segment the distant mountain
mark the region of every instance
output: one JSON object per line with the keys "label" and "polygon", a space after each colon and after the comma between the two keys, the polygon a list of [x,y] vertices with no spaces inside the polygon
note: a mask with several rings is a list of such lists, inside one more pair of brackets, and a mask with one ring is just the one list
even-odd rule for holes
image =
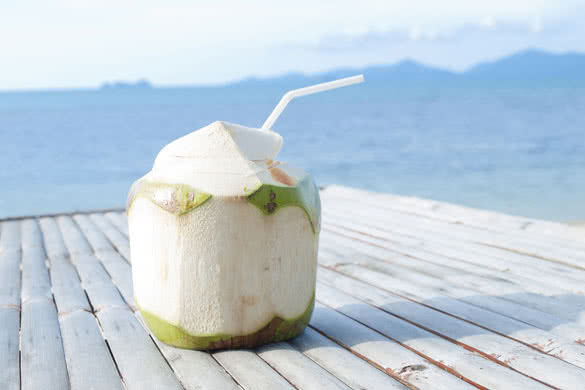
{"label": "distant mountain", "polygon": [[380,84],[391,83],[395,85],[438,85],[448,84],[463,85],[480,83],[501,84],[559,85],[578,85],[585,86],[585,54],[574,53],[556,54],[535,50],[528,50],[491,62],[481,63],[464,72],[454,72],[424,65],[412,60],[406,60],[390,65],[380,65],[361,68],[344,68],[316,74],[307,75],[299,73],[292,73],[281,76],[266,78],[250,78],[239,81],[234,85],[285,85],[293,87],[327,81],[356,74],[363,73],[369,85],[376,83]]}
{"label": "distant mountain", "polygon": [[153,88],[151,84],[147,79],[142,79],[135,82],[126,82],[122,81],[106,82],[101,85],[100,90],[115,90],[138,89],[148,89]]}
{"label": "distant mountain", "polygon": [[554,81],[585,82],[585,55],[577,53],[554,54],[536,50],[527,50],[498,60],[493,62],[488,62],[476,65],[463,74],[466,78],[486,81],[495,80],[507,81],[514,80]]}
{"label": "distant mountain", "polygon": [[[585,86],[585,54],[575,53],[555,54],[537,50],[527,50],[490,62],[480,63],[463,72],[456,72],[425,65],[409,59],[391,65],[377,65],[360,68],[342,68],[320,73],[308,74],[293,72],[279,76],[262,78],[251,77],[223,85],[222,87],[233,88],[241,87],[291,89],[363,73],[367,82],[366,87],[407,86],[430,86],[503,85],[550,86]],[[148,81],[143,79],[135,82],[106,82],[101,86],[100,90],[146,90],[153,87]]]}
{"label": "distant mountain", "polygon": [[398,63],[390,65],[379,65],[362,68],[343,68],[315,74],[290,73],[285,75],[268,78],[261,78],[251,77],[235,83],[237,85],[264,85],[268,86],[273,85],[297,85],[301,86],[309,84],[318,83],[363,73],[368,82],[375,82],[384,83],[388,82],[397,83],[419,84],[426,83],[437,83],[451,81],[455,79],[457,75],[451,71],[430,67],[416,62],[412,60],[404,60]]}

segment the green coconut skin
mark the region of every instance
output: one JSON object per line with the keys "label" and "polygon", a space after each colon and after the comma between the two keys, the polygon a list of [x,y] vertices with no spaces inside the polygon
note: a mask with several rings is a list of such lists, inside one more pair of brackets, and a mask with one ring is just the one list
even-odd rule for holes
{"label": "green coconut skin", "polygon": [[186,184],[173,184],[157,182],[140,179],[132,185],[128,196],[127,205],[127,213],[128,215],[135,200],[139,197],[144,197],[163,209],[178,216],[186,214],[203,204],[212,197],[211,195],[196,189]]}
{"label": "green coconut skin", "polygon": [[159,340],[169,345],[179,348],[201,350],[214,350],[230,348],[253,348],[267,343],[283,341],[296,337],[303,332],[310,320],[314,308],[315,300],[315,295],[314,293],[305,311],[297,317],[290,319],[284,319],[275,317],[259,330],[247,335],[242,335],[234,336],[227,334],[205,335],[194,335],[189,333],[181,327],[174,325],[143,309],[139,305],[139,310],[150,330]]}
{"label": "green coconut skin", "polygon": [[[300,207],[308,217],[314,234],[318,234],[320,230],[320,223],[321,207],[318,188],[310,175],[306,175],[294,186],[284,186],[268,184],[262,184],[247,197],[247,201],[258,208],[264,215],[272,215],[282,208],[292,206]],[[209,200],[212,195],[198,190],[186,184],[172,184],[150,181],[142,179],[135,182],[130,189],[127,204],[128,215],[133,203],[139,197],[144,197],[163,209],[178,216],[189,213]]]}
{"label": "green coconut skin", "polygon": [[305,212],[311,223],[312,229],[314,234],[318,234],[320,230],[320,223],[321,207],[318,188],[315,184],[310,175],[306,175],[294,186],[283,186],[268,184],[263,184],[254,192],[248,196],[248,202],[254,205],[262,212],[267,215],[273,214],[282,208],[292,206],[300,207]]}

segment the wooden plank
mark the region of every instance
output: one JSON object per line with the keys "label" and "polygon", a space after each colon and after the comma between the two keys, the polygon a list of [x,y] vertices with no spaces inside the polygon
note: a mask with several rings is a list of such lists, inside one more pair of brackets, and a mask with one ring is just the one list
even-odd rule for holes
{"label": "wooden plank", "polygon": [[53,294],[59,313],[68,313],[77,310],[83,310],[90,311],[90,307],[76,270],[69,257],[69,254],[58,226],[54,218],[47,217],[40,219],[39,223],[42,234],[44,245],[46,249],[49,260],[50,268],[49,268]]}
{"label": "wooden plank", "polygon": [[29,218],[21,220],[21,240],[23,249],[38,248],[43,248],[43,242],[41,232],[38,224],[36,219]]}
{"label": "wooden plank", "polygon": [[344,314],[365,324],[417,352],[455,374],[465,378],[473,383],[492,389],[503,389],[546,388],[538,385],[532,379],[528,378],[465,349],[456,346],[444,339],[381,311],[327,286],[320,285],[318,290],[322,299]]}
{"label": "wooden plank", "polygon": [[355,199],[355,197],[375,199],[379,203],[383,203],[385,207],[405,213],[423,216],[451,223],[459,223],[463,222],[468,225],[489,229],[505,230],[509,232],[522,231],[538,233],[528,236],[533,237],[544,236],[554,240],[555,238],[573,241],[577,243],[583,243],[585,238],[584,232],[567,225],[559,223],[509,215],[492,211],[476,209],[459,205],[412,197],[397,196],[389,194],[376,193],[348,187],[331,186],[321,193],[327,196]]}
{"label": "wooden plank", "polygon": [[290,341],[290,344],[302,352],[311,359],[348,385],[354,389],[408,389],[406,387],[382,371],[376,368],[327,338],[311,328],[307,328],[301,335]]}
{"label": "wooden plank", "polygon": [[49,258],[53,258],[68,257],[69,253],[66,247],[61,234],[59,228],[55,219],[51,217],[44,217],[40,218],[39,222],[43,237],[44,246],[46,249],[47,254]]}
{"label": "wooden plank", "polygon": [[60,216],[55,218],[62,233],[64,242],[66,246],[70,256],[79,255],[90,254],[94,253],[88,242],[81,232],[76,224],[70,216]]}
{"label": "wooden plank", "polygon": [[21,222],[22,252],[22,321],[21,338],[22,360],[21,372],[23,389],[51,388],[60,389],[69,388],[70,385],[58,319],[51,289],[51,283],[45,259],[46,258],[41,231],[36,220],[32,219],[26,219]]}
{"label": "wooden plank", "polygon": [[135,389],[139,390],[148,388],[157,389],[179,389],[183,388],[151,338],[130,310],[118,308],[104,308],[97,313],[104,335],[108,342],[127,389]]}
{"label": "wooden plank", "polygon": [[[412,291],[421,285],[431,289],[434,293],[443,294],[496,313],[500,313],[511,318],[516,319],[572,341],[585,339],[585,328],[572,323],[572,320],[567,320],[549,313],[533,309],[517,302],[505,300],[505,288],[494,295],[494,279],[482,278],[470,278],[470,274],[464,274],[463,270],[451,267],[452,264],[445,264],[441,258],[430,258],[426,255],[422,261],[419,256],[413,257],[386,254],[382,249],[352,240],[328,239],[327,234],[322,234],[320,247],[320,251],[325,255],[321,257],[322,264],[335,268],[344,264],[363,264],[375,268],[367,259],[371,258],[393,265],[391,270],[400,283],[392,283],[392,288],[401,285],[407,290]],[[541,302],[547,298],[539,295],[530,300]],[[548,345],[551,338],[547,337],[547,342],[538,342],[539,345]],[[483,285],[486,289],[485,293],[481,293],[479,285]],[[325,252],[332,253],[335,258],[326,257]],[[439,280],[426,279],[424,275],[430,276]],[[404,272],[399,276],[395,274],[404,268]],[[517,292],[521,295],[528,296],[528,292]],[[404,281],[408,281],[409,286],[404,286]],[[467,285],[471,288],[461,287]],[[442,298],[439,303],[443,302]]]}
{"label": "wooden plank", "polygon": [[[78,222],[85,227],[85,229],[93,231],[92,236],[99,242],[103,242],[103,240],[108,240],[112,241],[111,236],[114,235],[115,247],[124,257],[122,257],[114,251],[114,247],[110,245],[106,250],[99,250],[95,253],[101,261],[129,305],[136,311],[136,306],[133,295],[131,275],[131,269],[129,265],[129,247],[128,240],[118,232],[112,233],[115,229],[106,221],[98,216],[98,214],[93,214],[88,218],[79,218]],[[104,234],[106,231],[110,231],[110,235]],[[107,229],[105,231],[101,229],[103,228]],[[92,237],[88,237],[91,241]],[[122,248],[128,248],[127,250]]]}
{"label": "wooden plank", "polygon": [[21,258],[20,251],[0,251],[0,307],[7,305],[11,305],[15,307],[20,307],[21,274],[20,266]]}
{"label": "wooden plank", "polygon": [[[585,271],[569,266],[497,248],[455,240],[451,237],[445,236],[443,232],[426,232],[420,229],[392,221],[386,218],[368,218],[366,223],[363,219],[358,220],[354,218],[336,214],[333,225],[327,225],[328,229],[339,230],[334,226],[339,226],[346,230],[358,232],[372,237],[383,238],[394,244],[403,248],[411,247],[410,243],[404,239],[410,240],[417,238],[422,242],[413,250],[424,250],[474,262],[482,267],[497,270],[515,271],[514,266],[524,267],[527,262],[531,262],[531,267],[528,271],[530,276],[539,280],[548,275],[556,275],[561,278],[571,280],[574,276],[576,281],[585,281]],[[490,257],[490,261],[486,261],[486,257]]]}
{"label": "wooden plank", "polygon": [[91,214],[89,217],[94,224],[98,227],[113,245],[119,253],[121,253],[124,257],[130,261],[130,251],[128,239],[115,227],[113,223],[102,214]]}
{"label": "wooden plank", "polygon": [[79,255],[71,258],[80,277],[82,284],[88,295],[92,306],[96,311],[101,310],[107,307],[117,307],[126,308],[127,306],[119,292],[114,286],[110,277],[98,259],[93,255]]}
{"label": "wooden plank", "polygon": [[351,389],[344,383],[287,343],[282,342],[263,346],[257,349],[258,355],[283,376],[296,388],[311,390],[329,389],[344,390]]}
{"label": "wooden plank", "polygon": [[41,299],[23,303],[22,310],[21,335],[21,374],[22,390],[50,389],[61,390],[70,388],[62,341],[56,309],[52,301]]}
{"label": "wooden plank", "polygon": [[[548,355],[536,351],[524,345],[471,324],[456,319],[448,315],[393,295],[370,284],[366,284],[331,271],[323,270],[320,274],[320,278],[336,288],[345,291],[352,291],[353,295],[368,303],[376,306],[393,315],[406,320],[416,325],[477,352],[481,352],[484,357],[492,359],[500,364],[514,369],[526,375],[557,387],[578,389],[577,383],[585,383],[585,370]],[[382,323],[377,326],[387,326],[387,323]]]}
{"label": "wooden plank", "polygon": [[[317,303],[310,324],[314,328],[369,362],[379,367],[399,381],[415,389],[432,390],[476,389],[475,387],[457,377],[455,370],[451,371],[453,375],[435,365],[438,361],[433,362],[428,356],[422,357],[405,346],[400,345],[395,341],[319,303]],[[333,303],[325,294],[317,293],[320,301],[323,296],[323,302],[327,304]],[[323,285],[318,284],[320,291]]]}
{"label": "wooden plank", "polygon": [[50,265],[50,271],[53,295],[58,308],[59,313],[68,313],[77,310],[81,310],[92,311],[74,266],[71,262],[69,258],[59,257],[49,259]]}
{"label": "wooden plank", "polygon": [[96,255],[101,261],[104,267],[112,279],[112,280],[122,295],[127,304],[135,311],[137,307],[134,299],[131,268],[130,266],[118,253],[109,251],[95,253]]}
{"label": "wooden plank", "polygon": [[[450,218],[454,221],[462,221],[466,224],[488,230],[507,231],[516,236],[521,237],[526,237],[532,239],[544,239],[553,241],[560,239],[571,242],[578,245],[584,242],[585,236],[583,231],[579,231],[566,224],[529,218],[513,216],[489,210],[476,209],[444,202],[430,201],[430,208],[426,211],[425,215],[432,218]],[[412,199],[408,204],[403,205],[412,209],[419,209],[422,202],[429,202],[418,199]]]}
{"label": "wooden plank", "polygon": [[[574,287],[585,280],[585,271],[569,266],[518,253],[512,252],[498,248],[482,246],[477,244],[460,242],[455,243],[450,239],[441,239],[439,234],[434,234],[431,236],[426,235],[422,249],[436,253],[457,258],[465,257],[473,260],[476,256],[480,265],[486,268],[492,268],[496,270],[510,272],[520,276],[525,275],[533,280],[547,282],[546,274],[553,278],[565,280],[572,282]],[[520,273],[520,268],[525,266],[528,262],[532,266],[523,273]],[[489,263],[485,260],[486,257],[490,259]],[[417,235],[421,233],[412,232]]]}
{"label": "wooden plank", "polygon": [[20,232],[20,223],[19,219],[14,221],[6,221],[0,222],[0,252],[20,251],[21,247]]}
{"label": "wooden plank", "polygon": [[[429,256],[435,256],[437,252],[446,259],[456,260],[461,263],[458,267],[464,266],[469,270],[473,267],[475,272],[485,275],[491,275],[495,278],[521,284],[523,288],[536,293],[545,295],[554,294],[561,296],[571,291],[581,295],[584,283],[575,279],[571,283],[571,278],[563,275],[555,276],[554,270],[536,270],[532,263],[527,268],[526,264],[515,266],[510,262],[489,256],[485,256],[479,253],[466,253],[460,249],[450,249],[445,245],[441,246],[445,249],[437,249],[435,244],[430,250],[428,244],[411,247],[407,245],[395,244],[401,240],[391,233],[380,233],[379,237],[373,235],[370,231],[368,234],[360,233],[356,230],[350,230],[346,227],[340,228],[332,228],[328,226],[323,230],[328,231],[384,248],[396,253],[425,259]],[[585,309],[585,298],[579,296],[567,303],[571,308],[577,305],[581,309]],[[496,266],[500,263],[501,270],[494,271]],[[522,276],[521,274],[529,274],[531,278]],[[567,290],[557,287],[560,285],[567,288]],[[358,225],[361,230],[363,227]]]}
{"label": "wooden plank", "polygon": [[447,222],[455,222],[459,220],[451,214],[454,213],[444,213],[449,207],[459,209],[455,214],[463,214],[467,211],[474,212],[475,219],[480,220],[487,217],[487,222],[517,229],[531,219],[493,212],[488,212],[484,210],[471,208],[439,201],[408,196],[403,196],[392,194],[375,192],[357,188],[335,185],[330,185],[321,192],[322,197],[351,198],[355,199],[356,197],[375,200],[387,207],[401,212],[443,220]]}
{"label": "wooden plank", "polygon": [[21,299],[23,303],[29,300],[42,298],[50,300],[53,300],[49,275],[45,260],[45,255],[41,233],[36,220],[32,219],[26,219],[21,222],[22,232],[21,230],[22,246],[22,284]]}
{"label": "wooden plank", "polygon": [[399,239],[404,243],[405,238],[429,241],[434,244],[442,242],[457,246],[473,247],[475,251],[480,251],[486,254],[493,253],[495,248],[499,248],[498,254],[509,253],[511,258],[520,253],[527,255],[539,257],[554,264],[563,264],[583,270],[585,266],[582,251],[571,250],[562,245],[541,249],[538,242],[522,245],[513,243],[503,234],[498,234],[481,231],[475,232],[469,232],[464,226],[455,224],[440,224],[436,226],[431,226],[434,222],[421,217],[422,221],[411,221],[399,215],[386,214],[382,212],[374,213],[370,210],[365,209],[353,210],[347,210],[341,207],[334,209],[329,208],[323,211],[324,222],[331,220],[335,226],[340,219],[346,221],[345,227],[354,222],[360,222],[360,231],[370,234],[379,235],[381,231],[390,231],[395,239]]}
{"label": "wooden plank", "polygon": [[457,279],[457,284],[462,287],[472,289],[480,293],[494,295],[494,291],[497,291],[497,296],[501,298],[554,316],[564,320],[559,323],[574,323],[585,327],[585,320],[582,303],[582,296],[568,293],[552,296],[535,293],[516,283],[504,282],[500,280],[489,280],[481,279],[473,275],[466,275],[461,278]]}
{"label": "wooden plank", "polygon": [[[122,212],[117,214],[118,219],[122,222],[121,223],[127,227],[129,226],[128,221],[128,217],[126,213],[124,212]],[[129,235],[127,234],[126,234],[127,236]]]}
{"label": "wooden plank", "polygon": [[[324,242],[327,246],[327,237],[331,237],[333,245],[350,247],[369,256],[388,262],[396,261],[419,272],[432,276],[450,280],[454,283],[462,284],[462,280],[483,280],[482,284],[500,287],[504,290],[497,290],[499,294],[504,294],[510,289],[514,292],[530,292],[534,295],[538,294],[538,300],[550,300],[549,294],[567,295],[568,291],[549,286],[543,286],[535,281],[512,274],[506,271],[493,271],[474,264],[477,258],[472,263],[463,260],[409,248],[402,249],[396,248],[386,251],[386,243],[382,240],[358,237],[351,239],[349,237],[324,234]],[[583,299],[580,295],[573,295],[574,299],[569,296],[565,298],[567,304],[574,306],[582,307]],[[554,305],[562,304],[555,300]],[[483,259],[487,262],[492,259]]]}
{"label": "wooden plank", "polygon": [[[432,262],[438,259],[444,263],[448,263],[454,268],[466,271],[466,273],[492,277],[512,283],[519,283],[526,289],[537,293],[550,294],[559,294],[568,293],[569,291],[557,287],[543,282],[536,281],[530,278],[518,275],[520,268],[514,272],[507,268],[498,270],[496,267],[498,262],[506,264],[502,261],[492,257],[488,257],[478,254],[467,254],[463,251],[449,255],[442,251],[435,252],[427,250],[427,246],[410,247],[395,243],[390,241],[386,238],[378,238],[371,235],[367,235],[341,229],[324,228],[324,234],[330,232],[340,236],[344,242],[354,241],[369,244],[367,245],[378,247],[388,252],[389,256],[404,255]],[[494,267],[482,265],[495,263]]]}
{"label": "wooden plank", "polygon": [[[567,291],[544,283],[538,282],[516,275],[511,275],[508,271],[496,272],[480,268],[483,262],[488,263],[497,262],[497,259],[476,256],[464,257],[468,259],[473,259],[473,264],[453,257],[460,256],[454,253],[452,257],[438,256],[433,253],[421,251],[417,248],[405,247],[397,247],[393,244],[373,237],[350,232],[342,232],[348,238],[355,238],[355,240],[342,239],[343,242],[352,242],[353,247],[359,241],[384,248],[389,248],[399,254],[403,254],[427,261],[446,264],[467,272],[465,275],[454,273],[449,278],[450,283],[481,292],[493,295],[493,291],[497,291],[501,298],[509,300],[571,321],[578,321],[581,325],[585,324],[585,318],[580,315],[585,309],[585,298],[580,294],[571,294]],[[476,271],[482,275],[474,275],[471,271]],[[326,230],[321,236],[326,238]],[[560,279],[557,284],[563,284]],[[556,294],[551,297],[547,294]]]}
{"label": "wooden plank", "polygon": [[59,311],[59,321],[62,333],[66,361],[72,389],[99,389],[103,388],[122,389],[123,385],[105,342],[102,337],[96,318],[88,312],[90,307],[75,268],[71,261],[60,232],[53,218],[41,219],[41,227],[46,244],[49,251],[49,258],[53,291]]}
{"label": "wooden plank", "polygon": [[[185,389],[204,389],[208,388],[213,389],[242,389],[220,364],[207,352],[176,348],[163,343],[151,334],[150,336],[173,370],[175,374]],[[135,316],[146,332],[150,332],[148,328],[140,314],[135,312]]]}
{"label": "wooden plank", "polygon": [[[528,324],[472,305],[452,298],[444,293],[450,286],[439,283],[427,288],[424,283],[420,283],[420,278],[413,278],[412,275],[421,276],[409,270],[403,270],[395,264],[373,263],[363,261],[359,266],[355,264],[335,267],[337,271],[355,278],[375,285],[419,303],[432,307],[471,323],[502,334],[581,367],[585,369],[585,351],[581,345],[575,344],[574,340],[542,330]],[[474,295],[468,291],[459,291],[459,296]],[[384,273],[382,278],[378,272]]]}
{"label": "wooden plank", "polygon": [[87,215],[83,214],[77,214],[73,216],[73,220],[75,221],[89,243],[93,249],[94,252],[105,251],[113,251],[114,249],[112,245],[101,230],[91,221]]}
{"label": "wooden plank", "polygon": [[116,212],[109,212],[104,214],[107,219],[109,219],[112,224],[121,232],[127,237],[129,236],[128,225],[126,216],[124,212],[120,213]]}
{"label": "wooden plank", "polygon": [[180,349],[171,347],[155,339],[159,348],[171,365],[176,375],[186,389],[215,389],[236,390],[241,388],[225,370],[209,353],[200,351]]}
{"label": "wooden plank", "polygon": [[[477,264],[485,268],[495,269],[499,272],[504,272],[512,275],[515,280],[520,281],[526,284],[541,285],[547,285],[551,288],[557,288],[557,292],[564,290],[579,293],[585,292],[583,285],[585,281],[585,272],[574,268],[570,273],[566,268],[554,263],[543,265],[535,258],[529,257],[520,261],[514,258],[515,253],[509,253],[509,256],[503,253],[498,255],[488,254],[486,250],[468,250],[460,246],[454,247],[450,247],[444,243],[433,243],[431,244],[425,244],[422,249],[434,253],[457,259],[464,259],[469,262]],[[485,248],[491,250],[499,250],[496,248]],[[561,285],[563,289],[555,287]]]}
{"label": "wooden plank", "polygon": [[86,311],[82,310],[59,316],[67,366],[72,390],[99,389],[124,389],[122,382],[94,316]]}
{"label": "wooden plank", "polygon": [[[385,208],[383,202],[377,202],[375,207],[362,207],[357,209],[348,206],[352,204],[350,201],[338,202],[330,198],[324,203],[328,205],[324,210],[331,210],[331,206],[337,203],[337,210],[342,210],[350,215],[359,215],[363,218],[378,217],[382,215],[392,218],[386,220],[400,220],[401,224],[414,223],[417,229],[421,229],[445,233],[444,229],[448,229],[455,239],[476,242],[486,245],[498,247],[544,258],[581,266],[585,265],[585,257],[582,246],[565,240],[563,246],[559,246],[556,240],[551,241],[541,238],[531,238],[512,236],[509,231],[498,231],[481,229],[462,224],[446,223],[411,214],[409,215]],[[368,199],[362,199],[364,204],[368,204]]]}
{"label": "wooden plank", "polygon": [[[89,254],[79,255],[74,254],[72,259],[77,266],[78,272],[84,273],[85,279],[83,286],[87,289],[97,289],[94,293],[98,308],[104,305],[117,306],[121,305],[118,294],[107,288],[100,292],[102,288],[101,283],[108,283],[113,280],[122,293],[123,296],[127,303],[135,310],[136,306],[133,295],[131,276],[131,269],[125,261],[119,262],[123,259],[114,252],[113,248],[102,233],[92,222],[86,215],[76,215],[76,219],[79,227],[89,234],[87,238],[99,258]],[[85,248],[84,241],[86,241],[86,236],[81,235],[75,226],[71,224],[70,231],[74,233],[70,240],[71,245]],[[69,222],[62,221],[68,225]]]}
{"label": "wooden plank", "polygon": [[[475,240],[479,240],[487,244],[498,245],[498,242],[508,249],[513,249],[522,251],[528,254],[539,253],[544,257],[554,257],[554,253],[560,256],[574,256],[583,260],[582,252],[585,248],[584,244],[573,241],[522,232],[517,230],[500,228],[500,225],[492,225],[484,227],[479,227],[457,221],[459,223],[446,223],[437,221],[430,218],[424,218],[417,220],[418,224],[422,224],[431,229],[434,227],[440,231],[441,227],[449,227],[458,231],[461,236]],[[403,216],[394,216],[398,219],[402,219]]]}
{"label": "wooden plank", "polygon": [[[70,252],[71,259],[79,275],[83,286],[90,298],[91,304],[94,310],[100,310],[106,307],[121,307],[126,308],[126,304],[117,290],[114,286],[110,277],[99,260],[94,254],[86,238],[71,218],[64,216],[59,216],[58,221],[59,225],[62,230],[64,241]],[[94,245],[103,250],[104,241],[100,240],[100,233],[87,227],[91,225],[85,220],[80,219],[81,223],[89,233]]]}
{"label": "wooden plank", "polygon": [[247,350],[234,350],[230,351],[222,351],[211,354],[218,361],[237,382],[240,386],[246,390],[281,389],[294,389],[294,387],[257,355],[253,351]]}
{"label": "wooden plank", "polygon": [[19,346],[20,311],[16,308],[0,307],[0,388],[6,390],[20,390]]}
{"label": "wooden plank", "polygon": [[521,229],[529,232],[533,232],[551,236],[555,236],[560,238],[573,240],[579,242],[585,242],[585,229],[582,227],[575,227],[560,223],[554,223],[546,221],[530,221],[521,226]]}
{"label": "wooden plank", "polygon": [[49,273],[45,263],[45,255],[42,247],[25,247],[22,253],[22,294],[21,298],[23,302],[33,299],[45,298],[43,299],[53,300],[51,289],[51,285],[49,277]]}
{"label": "wooden plank", "polygon": [[20,307],[21,273],[20,267],[21,257],[20,226],[20,221],[5,221],[0,223],[0,307],[8,305],[15,307]]}

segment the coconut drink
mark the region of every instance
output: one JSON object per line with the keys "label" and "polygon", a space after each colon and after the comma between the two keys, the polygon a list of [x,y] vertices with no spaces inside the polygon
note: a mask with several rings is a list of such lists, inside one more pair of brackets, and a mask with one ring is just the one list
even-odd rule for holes
{"label": "coconut drink", "polygon": [[311,176],[303,170],[278,161],[278,154],[283,144],[283,137],[267,128],[259,129],[218,121],[169,143],[161,150],[155,160],[152,170],[133,184],[128,197],[127,208],[135,301],[150,331],[160,340],[175,347],[204,350],[251,347],[292,338],[300,334],[308,324],[314,307],[320,215],[319,191]]}

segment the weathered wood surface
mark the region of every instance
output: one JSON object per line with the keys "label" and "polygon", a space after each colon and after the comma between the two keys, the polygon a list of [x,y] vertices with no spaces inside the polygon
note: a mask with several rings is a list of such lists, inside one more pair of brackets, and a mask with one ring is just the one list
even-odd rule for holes
{"label": "weathered wood surface", "polygon": [[334,185],[322,191],[323,229],[321,234],[316,308],[308,330],[294,340],[250,350],[207,352],[182,350],[165,345],[150,335],[137,311],[133,296],[127,217],[121,212],[79,214],[0,221],[0,389],[9,389],[275,389],[584,389],[585,381],[585,231],[557,223],[524,218],[421,199],[374,193]]}
{"label": "weathered wood surface", "polygon": [[26,302],[22,304],[20,345],[21,353],[21,388],[33,390],[40,389],[51,389],[60,390],[69,388],[69,381],[56,307],[52,301],[43,299]]}
{"label": "weathered wood surface", "polygon": [[19,343],[20,311],[16,308],[0,307],[0,388],[8,390],[20,390]]}
{"label": "weathered wood surface", "polygon": [[20,225],[18,221],[8,221],[0,223],[0,307],[10,305],[14,307],[20,307],[21,272],[20,268],[21,260]]}

